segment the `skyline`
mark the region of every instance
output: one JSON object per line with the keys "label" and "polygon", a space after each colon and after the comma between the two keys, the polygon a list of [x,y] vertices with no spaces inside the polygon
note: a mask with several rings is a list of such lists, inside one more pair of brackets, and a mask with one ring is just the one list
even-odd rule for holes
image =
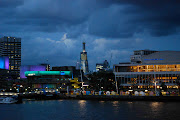
{"label": "skyline", "polygon": [[90,70],[94,70],[96,63],[102,63],[106,58],[109,62],[112,54],[111,66],[120,62],[124,62],[129,61],[129,56],[133,54],[133,50],[147,49],[154,50],[169,50],[180,51],[178,47],[180,35],[178,36],[180,23],[180,14],[178,11],[179,1],[175,0],[176,1],[161,0],[157,1],[153,0],[144,2],[143,0],[138,0],[135,2],[132,0],[101,0],[97,1],[93,0],[89,1],[85,0],[79,0],[75,1],[71,0],[55,0],[53,3],[49,0],[33,0],[29,1],[19,0],[0,0],[0,7],[1,11],[0,16],[1,20],[0,37],[7,36],[22,38],[22,65],[34,65],[48,61],[51,66],[62,66],[71,65],[75,66],[77,60],[80,60],[80,52],[82,52],[82,42],[86,42],[86,49],[88,56],[89,66]]}

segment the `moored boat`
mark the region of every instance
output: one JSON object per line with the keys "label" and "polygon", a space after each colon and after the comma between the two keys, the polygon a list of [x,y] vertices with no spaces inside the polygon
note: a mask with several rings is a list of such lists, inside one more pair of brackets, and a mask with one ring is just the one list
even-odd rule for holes
{"label": "moored boat", "polygon": [[17,103],[19,101],[15,99],[12,97],[0,97],[0,103],[3,104],[10,104]]}

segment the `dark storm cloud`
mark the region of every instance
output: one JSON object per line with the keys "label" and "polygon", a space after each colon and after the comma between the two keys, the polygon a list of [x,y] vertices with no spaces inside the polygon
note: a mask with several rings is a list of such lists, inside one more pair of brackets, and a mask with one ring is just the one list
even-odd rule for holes
{"label": "dark storm cloud", "polygon": [[22,18],[26,18],[41,19],[41,18],[46,19],[52,19],[60,21],[62,23],[56,23],[59,24],[68,24],[72,25],[76,24],[80,24],[87,20],[89,15],[90,15],[95,11],[99,9],[107,6],[107,4],[96,2],[96,0],[90,0],[92,1],[86,0],[53,0],[53,2],[50,0],[30,0],[32,1],[25,2],[23,6],[18,7],[17,11],[17,15]]}
{"label": "dark storm cloud", "polygon": [[176,29],[179,28],[180,24],[180,13],[179,11],[180,1],[174,0],[175,1],[163,0],[111,0],[112,4],[109,8],[103,9],[99,12],[93,15],[90,20],[89,31],[92,34],[94,34],[107,37],[131,37],[136,33],[147,32],[154,36],[164,36],[172,34],[177,34],[175,33],[180,32]]}
{"label": "dark storm cloud", "polygon": [[[102,3],[95,0],[87,1],[89,0],[53,0],[53,2],[50,0],[34,0],[26,1],[26,0],[19,6],[15,5],[16,9],[6,9],[5,2],[3,2],[4,5],[2,11],[0,15],[2,18],[1,20],[2,26],[13,25],[17,25],[28,28],[28,30],[48,32],[53,32],[62,31],[66,32],[67,31],[69,32],[72,28],[76,30],[76,32],[70,33],[72,38],[73,37],[79,35],[79,31],[83,31],[81,30],[80,30],[84,24],[88,19],[89,16],[95,11],[104,7],[108,6],[108,4]],[[52,26],[48,31],[47,29],[49,28],[44,26]],[[4,31],[1,27],[0,31]],[[21,31],[21,29],[17,29],[17,31]],[[56,29],[50,29],[54,27]],[[7,19],[7,18],[8,17],[12,19]],[[4,16],[8,16],[6,17],[2,17]]]}
{"label": "dark storm cloud", "polygon": [[[162,44],[162,40],[166,41],[170,39],[180,40],[178,35],[180,28],[180,13],[179,8],[180,4],[180,0],[0,0],[0,36],[13,36],[22,38],[22,64],[35,64],[43,61],[48,58],[50,63],[53,65],[74,65],[75,61],[79,59],[80,55],[79,52],[82,51],[82,43],[84,40],[87,44],[86,48],[87,48],[89,63],[93,66],[97,62],[101,62],[106,59],[110,60],[112,53],[114,63],[118,63],[120,61],[128,61],[133,50],[140,49],[149,49],[151,48],[161,50],[164,46],[168,49],[170,43],[163,43],[166,45],[158,46]],[[171,50],[177,44],[172,44]],[[143,44],[145,40],[147,43]],[[174,37],[171,36],[175,33]]]}
{"label": "dark storm cloud", "polygon": [[22,5],[24,0],[0,0],[0,8],[4,8],[11,7],[11,8],[16,7],[20,5]]}
{"label": "dark storm cloud", "polygon": [[[0,13],[1,19],[1,26],[11,25],[22,25],[22,28],[27,28],[27,31],[34,31],[51,32],[64,31],[69,33],[68,36],[71,37],[76,37],[84,33],[93,35],[97,36],[113,38],[123,38],[132,37],[134,34],[139,33],[147,32],[154,36],[164,36],[178,33],[178,29],[180,25],[180,14],[179,10],[180,0],[116,0],[52,0],[16,0],[0,0],[0,7],[2,12]],[[5,18],[3,16],[8,15],[7,17],[12,19]],[[1,27],[0,31],[4,31]],[[22,29],[16,29],[20,31]]]}

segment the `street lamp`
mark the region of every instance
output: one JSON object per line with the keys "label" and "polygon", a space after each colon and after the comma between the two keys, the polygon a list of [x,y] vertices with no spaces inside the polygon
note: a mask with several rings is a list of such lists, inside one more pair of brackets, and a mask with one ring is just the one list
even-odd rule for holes
{"label": "street lamp", "polygon": [[156,83],[157,83],[155,73],[154,74],[154,78],[155,90],[155,94],[157,94],[157,89],[156,86],[157,88]]}
{"label": "street lamp", "polygon": [[155,82],[155,94],[156,92],[156,80]]}
{"label": "street lamp", "polygon": [[155,70],[155,66],[153,64],[154,73],[154,77],[155,89],[155,95],[157,93],[156,88],[156,79]]}

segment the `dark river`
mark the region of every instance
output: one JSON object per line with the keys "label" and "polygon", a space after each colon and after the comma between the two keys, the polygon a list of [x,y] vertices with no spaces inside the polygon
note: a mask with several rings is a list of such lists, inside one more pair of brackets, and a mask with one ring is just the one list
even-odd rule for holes
{"label": "dark river", "polygon": [[180,120],[180,102],[145,102],[139,101],[135,102],[119,101],[101,101],[79,100],[51,100],[49,101],[25,101],[21,104],[0,104],[0,120]]}

